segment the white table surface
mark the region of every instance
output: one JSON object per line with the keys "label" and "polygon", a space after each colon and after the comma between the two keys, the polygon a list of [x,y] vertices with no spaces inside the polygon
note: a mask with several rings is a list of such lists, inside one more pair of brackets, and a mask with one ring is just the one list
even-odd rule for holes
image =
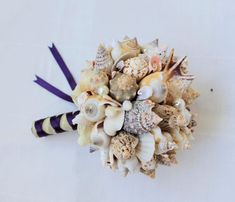
{"label": "white table surface", "polygon": [[[235,2],[226,0],[166,1],[146,0],[142,1],[132,0],[107,1],[101,0],[19,0],[0,0],[0,90],[1,94],[0,117],[1,128],[0,135],[0,202],[127,202],[131,201],[140,202],[144,201],[173,202],[212,202],[223,201],[230,202],[235,201],[234,193],[235,189],[235,100]],[[140,174],[131,175],[125,178],[101,166],[98,153],[89,154],[88,149],[79,147],[76,142],[78,136],[74,133],[48,137],[43,139],[36,139],[31,133],[30,128],[33,120],[56,114],[76,110],[74,106],[55,97],[33,83],[34,75],[37,74],[69,93],[70,90],[58,67],[47,48],[54,41],[78,81],[80,69],[84,67],[85,61],[94,57],[99,42],[111,43],[113,39],[121,39],[124,35],[137,36],[140,42],[147,42],[159,36],[161,42],[175,48],[177,55],[189,55],[190,71],[197,76],[194,86],[201,92],[201,96],[194,105],[194,110],[198,112],[198,126],[192,150],[178,153],[179,164],[172,167],[159,167],[156,180],[151,180]]]}

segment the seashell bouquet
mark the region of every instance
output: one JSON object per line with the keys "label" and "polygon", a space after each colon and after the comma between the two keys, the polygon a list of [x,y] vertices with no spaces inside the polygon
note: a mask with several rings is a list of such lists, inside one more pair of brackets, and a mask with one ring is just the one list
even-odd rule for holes
{"label": "seashell bouquet", "polygon": [[[96,56],[94,61],[89,62],[87,67],[81,72],[81,76],[78,84],[74,86],[71,98],[78,108],[77,112],[69,115],[65,114],[41,120],[39,128],[39,122],[35,122],[32,129],[33,133],[38,136],[44,136],[61,132],[70,131],[77,129],[78,135],[78,143],[82,146],[89,145],[91,153],[99,150],[102,164],[104,166],[119,171],[125,176],[130,173],[136,172],[140,172],[152,178],[155,178],[155,171],[158,165],[169,165],[177,163],[176,156],[177,149],[189,149],[191,146],[190,142],[193,138],[194,129],[196,125],[195,116],[190,110],[190,106],[200,94],[191,87],[194,76],[187,73],[188,63],[186,57],[179,58],[174,55],[174,49],[168,50],[167,46],[160,46],[157,39],[144,45],[140,45],[136,38],[132,39],[126,37],[121,41],[117,42],[116,47],[106,48],[102,43],[98,48]],[[57,120],[57,124],[53,125]]]}

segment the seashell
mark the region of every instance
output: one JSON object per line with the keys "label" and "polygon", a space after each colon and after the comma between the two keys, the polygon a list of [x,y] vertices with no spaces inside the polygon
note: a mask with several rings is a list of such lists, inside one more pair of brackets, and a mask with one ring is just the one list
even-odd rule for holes
{"label": "seashell", "polygon": [[123,60],[119,60],[121,61],[118,61],[116,65],[116,69],[121,72],[125,66],[125,62]]}
{"label": "seashell", "polygon": [[145,100],[149,98],[153,95],[153,88],[150,86],[144,86],[140,88],[137,93],[138,96],[137,96],[136,100]]}
{"label": "seashell", "polygon": [[136,78],[137,82],[141,80],[142,78],[146,76],[149,70],[148,65],[148,64],[143,57],[133,57],[135,58],[131,58],[125,61],[125,67],[123,69],[123,73],[134,77]]}
{"label": "seashell", "polygon": [[107,96],[105,97],[98,95],[91,95],[82,106],[81,111],[81,112],[87,120],[91,121],[92,122],[96,122],[104,119],[105,117],[105,110],[106,106],[104,105],[108,105],[117,106],[116,102],[111,99],[111,98]]}
{"label": "seashell", "polygon": [[136,155],[141,162],[146,162],[150,161],[153,157],[155,149],[155,141],[153,135],[149,134],[151,133],[145,133],[147,134],[139,135],[139,143],[136,149]]}
{"label": "seashell", "polygon": [[142,134],[146,133],[150,131],[157,126],[158,123],[162,120],[157,114],[152,111],[153,106],[154,108],[154,104],[152,101],[148,100],[143,100],[145,101],[137,101],[133,102],[133,106],[131,110],[126,112],[125,114],[125,118],[123,128],[126,131],[135,134]]}
{"label": "seashell", "polygon": [[94,125],[94,123],[87,120],[81,112],[80,114],[76,116],[73,120],[73,124],[77,124],[77,129],[79,137],[78,138],[78,143],[80,146],[84,146],[89,144],[91,143],[91,139],[90,138],[92,129]]}
{"label": "seashell", "polygon": [[156,72],[147,76],[141,80],[139,84],[140,88],[140,89],[145,86],[147,86],[151,87],[153,92],[151,98],[150,96],[150,100],[155,101],[153,102],[159,103],[165,100],[165,99],[167,95],[167,86],[164,79],[164,73],[162,72]]}
{"label": "seashell", "polygon": [[111,151],[117,159],[122,159],[127,160],[125,159],[130,159],[135,156],[136,151],[136,147],[139,141],[137,140],[139,139],[129,133],[124,131],[120,131],[116,136],[112,137],[110,145],[110,149]]}
{"label": "seashell", "polygon": [[75,101],[77,108],[78,106],[78,110],[82,110],[81,109],[86,100],[89,98],[90,94],[87,92],[82,92],[78,97],[77,95],[76,101],[76,103]]}
{"label": "seashell", "polygon": [[186,125],[187,126],[191,120],[192,116],[192,114],[186,109],[184,100],[179,98],[180,99],[176,99],[174,102],[174,106],[180,111],[180,113],[183,117],[185,119]]}
{"label": "seashell", "polygon": [[109,79],[106,73],[102,71],[98,71],[90,69],[86,69],[81,72],[80,80],[79,83],[73,91],[72,93],[72,97],[75,104],[77,101],[77,97],[83,92],[89,92],[87,91],[97,92],[98,88],[102,86],[107,86],[109,81]]}
{"label": "seashell", "polygon": [[159,45],[159,41],[160,40],[156,39],[152,41],[151,42],[146,44],[142,46],[142,50],[144,53],[150,57],[155,56],[157,55],[161,57],[161,59],[165,57],[167,50],[167,46],[164,45],[160,46]]}
{"label": "seashell", "polygon": [[124,74],[118,72],[112,80],[110,80],[110,95],[115,99],[120,102],[122,102],[126,100],[130,100],[134,98],[136,95],[136,91],[137,93],[138,86],[136,82],[136,79],[131,77],[131,76]]}
{"label": "seashell", "polygon": [[175,150],[170,150],[172,151],[168,151],[168,152],[163,154],[157,155],[156,156],[157,163],[162,165],[169,166],[172,164],[176,164],[177,162],[176,158],[176,154]]}
{"label": "seashell", "polygon": [[159,128],[155,128],[152,132],[152,133],[154,136],[154,137],[156,144],[155,152],[156,154],[160,154],[168,152],[169,150],[176,149],[177,147],[177,146],[173,140],[170,134],[165,132],[163,134],[160,128],[158,127]]}
{"label": "seashell", "polygon": [[104,124],[104,130],[109,136],[113,136],[115,135],[117,131],[121,130],[122,126],[123,126],[125,113],[120,107],[108,106],[105,111],[106,119],[105,117]]}
{"label": "seashell", "polygon": [[107,149],[110,143],[110,138],[105,132],[103,128],[103,124],[102,124],[103,122],[101,121],[99,122],[97,122],[92,129],[90,137],[91,141],[91,145],[92,144],[96,147],[102,149]]}
{"label": "seashell", "polygon": [[146,171],[148,171],[155,170],[155,169],[157,166],[156,160],[153,158],[149,161],[145,162],[141,162],[141,168]]}
{"label": "seashell", "polygon": [[104,46],[105,45],[100,44],[97,51],[95,62],[95,66],[94,66],[96,70],[102,70],[106,72],[108,74],[112,73],[111,72],[111,69],[113,64],[113,60],[110,53]]}
{"label": "seashell", "polygon": [[179,147],[179,148],[184,149],[190,149],[191,147],[191,145],[189,140],[186,134],[181,131],[182,130],[176,129],[172,129],[171,132],[171,136],[172,134],[173,139]]}
{"label": "seashell", "polygon": [[140,46],[139,46],[136,38],[131,39],[127,38],[124,38],[124,40],[120,42],[117,42],[116,46],[113,49],[111,53],[113,59],[116,61],[120,60],[121,57],[130,53],[135,56],[136,56],[140,53],[141,49]]}
{"label": "seashell", "polygon": [[119,172],[121,172],[123,176],[126,176],[129,172],[133,173],[138,171],[140,170],[140,166],[141,166],[137,158],[135,157],[130,158],[132,159],[123,160],[119,160],[117,161],[117,165]]}
{"label": "seashell", "polygon": [[159,71],[163,70],[162,69],[161,59],[160,56],[152,56],[149,61],[149,73]]}
{"label": "seashell", "polygon": [[200,94],[195,90],[192,88],[190,87],[186,89],[182,95],[183,100],[185,101],[186,105],[191,105],[196,98],[199,97]]}
{"label": "seashell", "polygon": [[125,111],[130,111],[132,108],[132,103],[130,101],[126,100],[125,100],[122,105],[122,109]]}

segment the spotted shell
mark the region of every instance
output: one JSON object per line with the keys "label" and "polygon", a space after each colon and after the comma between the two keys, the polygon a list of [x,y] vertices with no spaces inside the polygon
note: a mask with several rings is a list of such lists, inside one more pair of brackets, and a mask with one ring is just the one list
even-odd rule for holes
{"label": "spotted shell", "polygon": [[138,91],[138,86],[136,82],[136,79],[128,75],[117,72],[113,79],[111,80],[110,81],[110,95],[115,99],[120,102],[122,102],[126,100],[132,100],[136,95],[137,89]]}
{"label": "spotted shell", "polygon": [[123,128],[126,131],[135,134],[142,134],[146,133],[150,131],[157,126],[160,121],[162,120],[157,114],[152,111],[153,106],[154,108],[154,103],[150,100],[145,100],[143,101],[137,101],[133,102],[133,106],[131,110],[126,112],[125,114],[125,118]]}
{"label": "spotted shell", "polygon": [[117,159],[124,159],[124,160],[132,158],[135,154],[135,150],[138,143],[138,138],[137,138],[129,133],[124,131],[120,131],[116,136],[112,137],[110,145],[111,152],[114,154]]}
{"label": "spotted shell", "polygon": [[104,45],[100,44],[97,51],[95,62],[95,69],[98,70],[103,70],[107,73],[109,74],[111,73],[111,69],[113,64],[113,60],[110,53],[105,47]]}
{"label": "spotted shell", "polygon": [[125,61],[125,67],[123,69],[123,73],[128,75],[133,76],[136,78],[137,82],[141,80],[142,78],[146,76],[149,70],[148,65],[148,64],[143,57],[133,57],[135,58],[131,58]]}

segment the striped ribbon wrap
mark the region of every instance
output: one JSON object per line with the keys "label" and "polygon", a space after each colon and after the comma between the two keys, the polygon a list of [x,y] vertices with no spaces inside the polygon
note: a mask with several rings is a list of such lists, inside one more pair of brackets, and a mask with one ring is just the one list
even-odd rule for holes
{"label": "striped ribbon wrap", "polygon": [[[79,110],[74,112],[70,112],[45,118],[35,121],[32,126],[32,133],[37,137],[43,137],[47,136],[71,131],[76,130],[77,126],[72,123],[72,120],[79,114]],[[55,45],[53,43],[51,48],[50,46],[49,49],[65,77],[67,81],[70,86],[71,90],[74,90],[77,84],[70,71],[60,54]],[[37,80],[33,81],[51,93],[66,101],[74,103],[73,102],[71,96],[65,93],[59,89],[49,83],[43,79],[36,75],[36,79]]]}

